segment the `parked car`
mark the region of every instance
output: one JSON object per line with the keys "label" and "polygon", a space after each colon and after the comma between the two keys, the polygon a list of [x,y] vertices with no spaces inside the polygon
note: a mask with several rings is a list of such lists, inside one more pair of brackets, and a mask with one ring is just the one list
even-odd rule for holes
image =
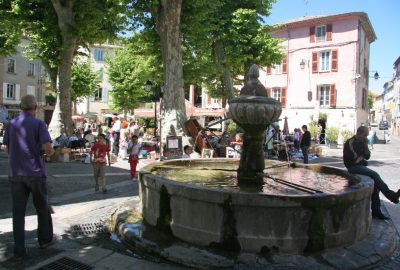
{"label": "parked car", "polygon": [[380,121],[379,124],[379,130],[388,130],[389,124],[388,126],[388,121]]}

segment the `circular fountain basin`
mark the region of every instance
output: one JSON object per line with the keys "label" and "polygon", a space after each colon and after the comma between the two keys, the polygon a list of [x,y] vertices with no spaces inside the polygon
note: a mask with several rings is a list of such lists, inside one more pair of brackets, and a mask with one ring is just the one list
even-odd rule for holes
{"label": "circular fountain basin", "polygon": [[240,160],[224,159],[195,160],[174,160],[155,163],[144,167],[139,176],[139,186],[143,219],[146,223],[185,241],[196,245],[213,247],[228,250],[250,252],[311,252],[350,245],[362,239],[368,234],[371,221],[369,210],[370,200],[373,184],[372,180],[349,175],[346,171],[326,166],[312,165],[304,165],[293,163],[285,167],[280,162],[267,160],[263,186],[238,187],[235,176]]}

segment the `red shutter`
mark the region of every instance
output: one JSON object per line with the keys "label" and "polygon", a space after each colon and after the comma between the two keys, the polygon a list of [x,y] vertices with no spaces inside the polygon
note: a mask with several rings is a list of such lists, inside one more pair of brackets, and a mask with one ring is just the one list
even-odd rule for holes
{"label": "red shutter", "polygon": [[318,71],[318,52],[313,52],[312,55],[312,73],[317,73]]}
{"label": "red shutter", "polygon": [[266,88],[267,94],[268,97],[272,97],[272,95],[271,88]]}
{"label": "red shutter", "polygon": [[328,24],[327,27],[327,41],[331,41],[332,39],[332,24]]}
{"label": "red shutter", "polygon": [[269,76],[272,72],[271,71],[271,67],[267,67],[267,73]]}
{"label": "red shutter", "polygon": [[337,95],[336,91],[335,84],[331,84],[330,89],[330,107],[335,108],[336,106],[336,99]]}
{"label": "red shutter", "polygon": [[333,72],[337,72],[338,70],[338,50],[332,50],[332,56],[331,71]]}
{"label": "red shutter", "polygon": [[310,27],[310,42],[315,42],[315,27]]}
{"label": "red shutter", "polygon": [[285,74],[287,73],[287,58],[285,57],[282,62],[282,73]]}
{"label": "red shutter", "polygon": [[281,102],[282,108],[286,108],[286,87],[282,87],[281,90]]}

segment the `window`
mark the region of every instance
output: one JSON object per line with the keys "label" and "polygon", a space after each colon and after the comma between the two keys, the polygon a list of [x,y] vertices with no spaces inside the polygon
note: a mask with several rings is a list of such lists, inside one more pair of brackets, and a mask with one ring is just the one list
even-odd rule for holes
{"label": "window", "polygon": [[104,61],[104,52],[103,50],[95,49],[94,52],[94,57],[96,61]]}
{"label": "window", "polygon": [[320,51],[319,64],[319,71],[330,71],[330,64],[331,60],[330,57],[330,51],[322,51],[321,53]]}
{"label": "window", "polygon": [[15,66],[15,60],[13,59],[8,59],[7,66],[7,72],[12,73],[16,73]]}
{"label": "window", "polygon": [[326,39],[326,26],[324,25],[322,26],[317,26],[316,29],[316,40],[319,41],[325,41]]}
{"label": "window", "polygon": [[272,70],[272,74],[282,74],[282,65],[280,64],[275,64],[274,66],[273,64]]}
{"label": "window", "polygon": [[319,105],[322,106],[329,106],[330,104],[330,85],[321,85],[323,86],[319,86]]}
{"label": "window", "polygon": [[35,64],[33,63],[29,63],[28,67],[28,71],[27,75],[30,76],[35,76]]}
{"label": "window", "polygon": [[97,101],[102,101],[103,88],[102,87],[98,87],[97,91],[95,93],[95,98],[93,98]]}
{"label": "window", "polygon": [[5,98],[6,96],[6,99],[15,99],[15,84],[7,84],[6,94]]}
{"label": "window", "polygon": [[275,100],[280,101],[281,99],[281,95],[280,95],[281,93],[280,88],[273,88],[272,91],[272,96]]}

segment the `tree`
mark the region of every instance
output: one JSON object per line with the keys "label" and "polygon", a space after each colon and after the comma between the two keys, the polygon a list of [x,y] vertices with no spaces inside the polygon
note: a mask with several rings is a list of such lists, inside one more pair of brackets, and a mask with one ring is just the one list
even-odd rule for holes
{"label": "tree", "polygon": [[138,107],[141,102],[148,100],[148,95],[144,90],[144,86],[147,80],[151,79],[155,82],[162,82],[162,70],[160,62],[160,53],[149,53],[155,48],[147,41],[142,34],[136,34],[131,40],[123,49],[116,51],[114,59],[108,59],[108,73],[110,84],[112,85],[113,91],[111,92],[113,105],[117,110],[128,111]]}
{"label": "tree", "polygon": [[98,87],[99,80],[99,76],[91,70],[89,63],[80,61],[74,61],[72,68],[72,75],[71,79],[72,83],[71,88],[71,100],[75,106],[75,112],[76,110],[76,104],[83,101],[83,98],[87,98],[93,95]]}
{"label": "tree", "polygon": [[375,97],[374,93],[370,90],[368,92],[368,108],[371,110],[373,107],[373,105]]}
{"label": "tree", "polygon": [[61,0],[3,0],[0,6],[1,10],[1,15],[6,14],[11,21],[17,26],[17,30],[11,28],[10,30],[27,36],[34,43],[33,48],[37,50],[37,56],[40,57],[49,72],[54,86],[58,73],[58,95],[56,107],[49,129],[53,137],[59,135],[63,126],[68,133],[72,132],[72,125],[71,86],[72,64],[75,53],[79,46],[85,46],[98,42],[102,42],[114,38],[126,21],[125,14],[126,0],[115,1],[111,0],[71,0],[67,1]]}

